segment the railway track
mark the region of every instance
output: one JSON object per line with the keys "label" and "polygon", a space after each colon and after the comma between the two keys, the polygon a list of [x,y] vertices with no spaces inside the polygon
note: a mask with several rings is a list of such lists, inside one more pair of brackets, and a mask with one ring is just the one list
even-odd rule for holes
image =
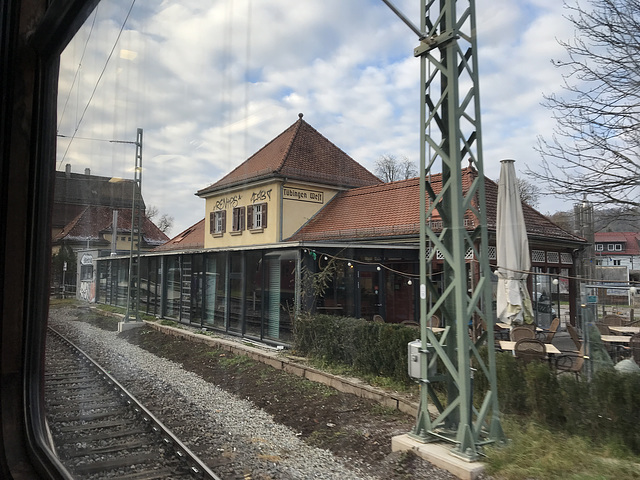
{"label": "railway track", "polygon": [[156,418],[110,375],[69,340],[50,327],[47,340],[45,379],[45,392],[46,416],[54,445],[60,459],[72,478],[79,480],[113,478],[121,480],[164,479],[181,480],[194,479],[221,480]]}

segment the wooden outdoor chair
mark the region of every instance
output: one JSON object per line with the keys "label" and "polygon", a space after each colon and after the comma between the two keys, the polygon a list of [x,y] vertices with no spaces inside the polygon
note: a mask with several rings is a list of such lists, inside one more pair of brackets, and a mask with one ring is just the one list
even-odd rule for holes
{"label": "wooden outdoor chair", "polygon": [[569,324],[568,324],[566,328],[576,347],[577,352],[578,351],[580,350],[582,346],[582,342],[575,327]]}
{"label": "wooden outdoor chair", "polygon": [[535,331],[527,327],[523,326],[519,326],[513,328],[510,333],[511,342],[512,341],[516,342],[522,339],[535,339]]}
{"label": "wooden outdoor chair", "polygon": [[609,325],[602,323],[599,322],[595,324],[601,336],[602,335],[611,335],[611,332],[609,328]]}
{"label": "wooden outdoor chair", "polygon": [[430,319],[427,324],[428,327],[432,328],[436,328],[440,327],[440,318],[436,315],[432,315]]}
{"label": "wooden outdoor chair", "polygon": [[575,374],[577,380],[580,377],[585,359],[584,350],[581,346],[580,349],[575,353],[568,353],[563,355],[557,356],[555,360],[556,372],[557,374],[566,373],[571,373]]}
{"label": "wooden outdoor chair", "polygon": [[617,315],[605,315],[601,323],[602,323],[609,326],[624,326],[627,322],[625,318],[621,316]]}
{"label": "wooden outdoor chair", "polygon": [[535,361],[547,360],[547,356],[545,346],[541,341],[535,338],[523,338],[515,342],[514,353],[516,358],[528,363]]}
{"label": "wooden outdoor chair", "polygon": [[544,339],[540,339],[545,343],[552,343],[552,341],[559,327],[560,323],[560,318],[556,317],[552,320],[548,331],[542,332],[545,336]]}
{"label": "wooden outdoor chair", "polygon": [[409,327],[418,329],[420,326],[420,324],[418,322],[409,320],[405,320],[400,323],[403,325]]}

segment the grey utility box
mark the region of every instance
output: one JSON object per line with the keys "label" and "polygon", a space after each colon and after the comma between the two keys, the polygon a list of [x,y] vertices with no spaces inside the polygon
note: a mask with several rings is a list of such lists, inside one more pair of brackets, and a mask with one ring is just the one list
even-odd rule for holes
{"label": "grey utility box", "polygon": [[[420,366],[421,346],[421,340],[416,340],[408,343],[408,373],[411,378],[418,380],[422,378]],[[437,364],[434,362],[427,372],[427,378],[435,378],[437,374]],[[427,365],[429,365],[431,358],[435,353],[433,347],[430,343],[427,343]]]}
{"label": "grey utility box", "polygon": [[422,378],[420,364],[420,358],[421,340],[416,340],[408,343],[408,376],[414,379],[418,379]]}

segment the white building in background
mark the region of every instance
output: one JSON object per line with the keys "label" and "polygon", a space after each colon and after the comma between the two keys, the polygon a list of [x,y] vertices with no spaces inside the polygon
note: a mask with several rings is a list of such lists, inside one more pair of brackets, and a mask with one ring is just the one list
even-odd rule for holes
{"label": "white building in background", "polygon": [[595,235],[594,249],[596,265],[606,267],[610,266],[625,267],[628,269],[630,278],[636,277],[640,280],[640,233],[632,232],[596,232]]}

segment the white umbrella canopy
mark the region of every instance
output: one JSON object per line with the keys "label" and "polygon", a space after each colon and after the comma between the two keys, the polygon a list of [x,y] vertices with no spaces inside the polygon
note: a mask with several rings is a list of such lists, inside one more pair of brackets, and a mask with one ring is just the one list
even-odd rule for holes
{"label": "white umbrella canopy", "polygon": [[519,189],[513,160],[502,160],[498,191],[496,232],[497,238],[497,274],[498,278],[497,295],[497,315],[500,322],[512,325],[520,325],[533,322],[533,313],[531,301],[526,284],[527,276],[531,266],[529,247]]}

